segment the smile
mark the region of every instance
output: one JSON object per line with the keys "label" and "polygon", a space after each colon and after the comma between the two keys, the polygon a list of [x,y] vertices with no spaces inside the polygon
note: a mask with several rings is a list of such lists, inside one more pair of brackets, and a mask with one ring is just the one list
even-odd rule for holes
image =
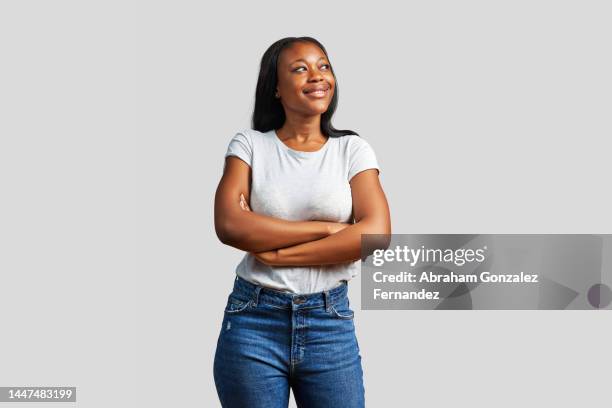
{"label": "smile", "polygon": [[308,97],[315,98],[322,98],[326,96],[328,94],[329,90],[329,89],[325,90],[319,90],[306,93],[304,94]]}

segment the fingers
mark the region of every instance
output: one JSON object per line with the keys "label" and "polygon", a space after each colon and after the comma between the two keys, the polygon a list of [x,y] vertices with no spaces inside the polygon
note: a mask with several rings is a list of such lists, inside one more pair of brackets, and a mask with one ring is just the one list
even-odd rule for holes
{"label": "fingers", "polygon": [[246,211],[250,211],[250,209],[243,194],[241,192],[240,199],[240,205],[242,209]]}

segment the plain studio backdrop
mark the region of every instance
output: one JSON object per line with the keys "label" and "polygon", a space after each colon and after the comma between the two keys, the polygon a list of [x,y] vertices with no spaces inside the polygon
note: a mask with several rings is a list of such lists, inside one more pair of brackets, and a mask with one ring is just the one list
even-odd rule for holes
{"label": "plain studio backdrop", "polygon": [[[610,174],[612,90],[612,7],[607,1],[484,1],[268,2],[124,1],[2,1],[0,12],[0,386],[76,386],[79,407],[219,407],[212,375],[213,358],[225,304],[242,252],[219,243],[214,231],[213,202],[228,142],[236,132],[249,126],[260,59],[267,47],[281,37],[310,35],[325,44],[337,76],[340,95],[334,126],[355,130],[373,146],[381,166],[380,177],[391,207],[393,233],[612,233]],[[349,286],[364,369],[368,407],[436,407],[597,406],[610,398],[612,313],[602,311],[360,311],[360,281],[356,278]]]}

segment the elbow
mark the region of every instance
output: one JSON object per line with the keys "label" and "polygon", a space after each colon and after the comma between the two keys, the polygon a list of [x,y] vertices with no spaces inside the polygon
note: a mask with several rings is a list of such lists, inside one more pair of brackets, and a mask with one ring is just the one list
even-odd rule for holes
{"label": "elbow", "polygon": [[[389,219],[385,217],[376,217],[378,218],[364,219],[363,222],[365,227],[362,233],[362,245],[366,253],[370,254],[375,250],[381,249],[384,250],[390,247],[391,241],[391,224]],[[367,234],[366,238],[363,236]]]}
{"label": "elbow", "polygon": [[232,234],[233,229],[232,228],[231,221],[227,218],[223,218],[215,221],[215,231],[218,238],[224,245],[234,246],[235,240],[234,234]]}
{"label": "elbow", "polygon": [[246,237],[243,226],[244,226],[244,222],[240,218],[230,217],[222,217],[215,221],[215,229],[218,239],[224,244],[243,251],[252,251],[252,246]]}

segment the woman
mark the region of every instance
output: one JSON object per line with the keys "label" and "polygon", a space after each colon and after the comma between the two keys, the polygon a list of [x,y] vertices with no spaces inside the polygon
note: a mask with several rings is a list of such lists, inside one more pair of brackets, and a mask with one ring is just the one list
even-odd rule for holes
{"label": "woman", "polygon": [[[336,80],[324,46],[311,37],[281,39],[270,46],[262,58],[256,93],[252,128],[237,133],[229,144],[223,175],[215,196],[215,226],[217,235],[223,243],[247,252],[237,268],[233,291],[229,296],[215,354],[214,377],[222,407],[287,407],[291,388],[299,407],[327,407],[348,408],[365,406],[361,359],[348,298],[348,281],[358,274],[361,255],[361,234],[391,234],[389,207],[378,177],[379,167],[374,153],[369,144],[352,131],[335,129],[330,122],[339,98]],[[363,86],[372,86],[369,77]]]}

